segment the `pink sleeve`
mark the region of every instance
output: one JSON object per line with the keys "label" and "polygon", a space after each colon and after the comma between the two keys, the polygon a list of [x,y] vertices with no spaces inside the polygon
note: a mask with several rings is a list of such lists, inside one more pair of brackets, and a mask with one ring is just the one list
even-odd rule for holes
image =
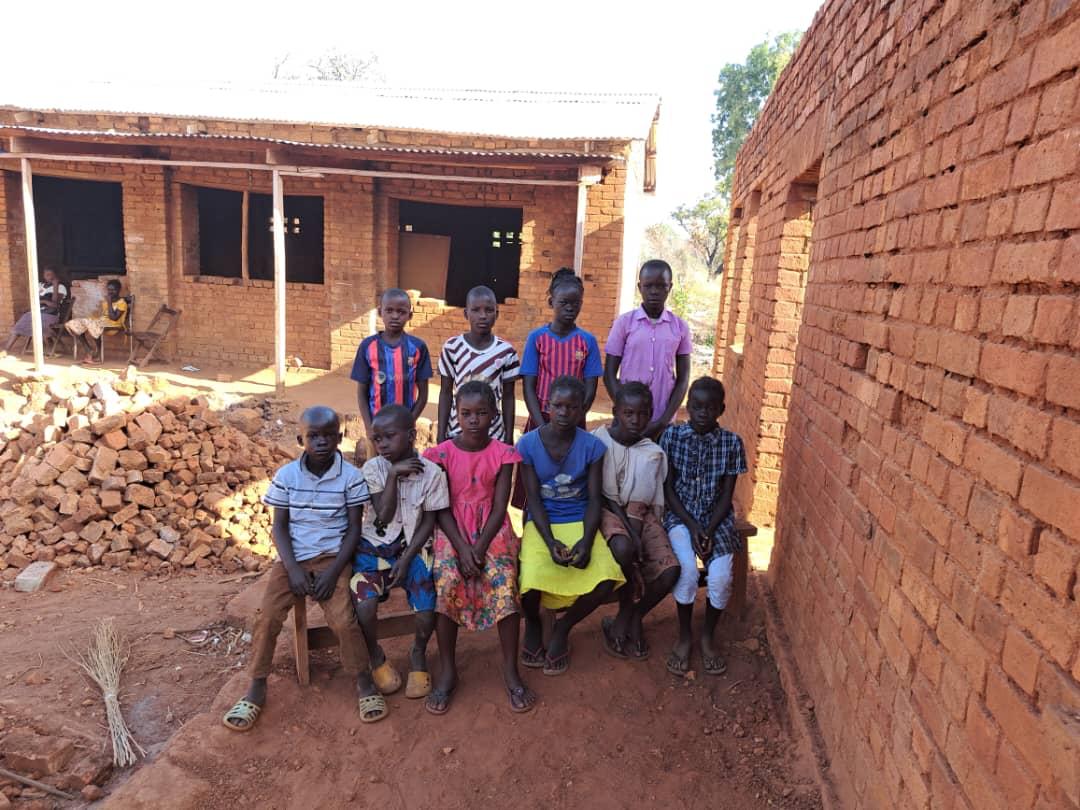
{"label": "pink sleeve", "polygon": [[680,318],[679,321],[679,326],[681,334],[680,341],[675,355],[690,355],[692,352],[692,345],[690,328],[686,321]]}
{"label": "pink sleeve", "polygon": [[605,354],[622,357],[625,346],[626,336],[626,317],[625,314],[616,318],[609,333],[604,349]]}
{"label": "pink sleeve", "polygon": [[501,465],[517,463],[522,462],[522,457],[515,448],[504,443],[502,446]]}

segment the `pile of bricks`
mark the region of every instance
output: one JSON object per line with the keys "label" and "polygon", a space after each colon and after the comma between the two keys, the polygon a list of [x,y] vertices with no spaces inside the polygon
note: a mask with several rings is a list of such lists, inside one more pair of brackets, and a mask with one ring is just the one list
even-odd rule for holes
{"label": "pile of bricks", "polygon": [[54,561],[60,568],[102,566],[154,571],[190,567],[254,571],[267,567],[272,547],[269,510],[259,501],[274,470],[289,459],[286,453],[258,434],[263,422],[261,412],[246,407],[217,412],[204,397],[163,397],[150,380],[130,374],[127,379],[93,384],[30,380],[16,383],[16,390],[27,399],[16,422],[0,431],[0,579],[10,580],[33,561]]}

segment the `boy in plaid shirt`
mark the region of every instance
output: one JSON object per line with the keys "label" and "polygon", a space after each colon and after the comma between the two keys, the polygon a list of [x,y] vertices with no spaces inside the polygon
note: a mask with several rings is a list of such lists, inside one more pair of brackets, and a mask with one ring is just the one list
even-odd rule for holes
{"label": "boy in plaid shirt", "polygon": [[664,524],[682,571],[673,591],[677,606],[680,629],[679,639],[667,661],[667,669],[675,675],[686,675],[690,663],[692,614],[698,583],[697,556],[706,562],[708,599],[701,643],[704,670],[709,674],[720,675],[726,671],[726,663],[715,648],[713,637],[718,618],[730,599],[734,553],[741,550],[741,539],[736,532],[732,499],[737,475],[748,472],[740,436],[720,427],[717,422],[725,407],[723,385],[715,379],[702,376],[691,385],[687,401],[688,423],[668,427],[658,442],[669,458],[669,473],[665,486],[666,514]]}

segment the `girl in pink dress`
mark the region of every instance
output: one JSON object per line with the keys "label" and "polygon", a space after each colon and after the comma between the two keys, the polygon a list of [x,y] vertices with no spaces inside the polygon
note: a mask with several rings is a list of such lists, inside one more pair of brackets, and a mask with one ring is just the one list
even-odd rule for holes
{"label": "girl in pink dress", "polygon": [[425,451],[424,456],[444,469],[449,483],[451,507],[440,512],[434,542],[433,571],[437,598],[436,628],[441,666],[433,689],[427,699],[426,709],[437,716],[447,712],[457,682],[456,645],[459,626],[480,631],[497,625],[503,660],[503,674],[512,712],[529,712],[536,704],[536,695],[522,682],[517,663],[520,622],[520,609],[517,576],[519,540],[513,533],[507,515],[513,467],[521,459],[514,448],[489,437],[489,429],[497,408],[491,386],[481,381],[469,381],[459,387],[456,402],[461,434]]}

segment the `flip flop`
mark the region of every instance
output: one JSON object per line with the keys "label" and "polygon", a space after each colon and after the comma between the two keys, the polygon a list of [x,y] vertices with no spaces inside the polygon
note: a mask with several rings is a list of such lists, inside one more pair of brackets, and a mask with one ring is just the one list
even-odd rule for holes
{"label": "flip flop", "polygon": [[363,696],[358,698],[358,707],[360,714],[360,720],[364,723],[375,723],[385,718],[388,714],[388,706],[382,694],[377,694],[373,695]]}
{"label": "flip flop", "polygon": [[528,668],[541,668],[545,667],[546,653],[545,647],[541,646],[536,651],[531,651],[523,646],[521,651],[520,658],[522,665]]}
{"label": "flip flop", "polygon": [[710,675],[719,676],[725,674],[727,670],[727,664],[724,658],[718,655],[712,656],[706,656],[703,651],[702,658],[703,671]]}
{"label": "flip flop", "polygon": [[669,655],[666,662],[666,668],[670,673],[679,677],[685,677],[690,668],[690,659],[689,654],[685,657],[678,656],[673,650]]}
{"label": "flip flop", "polygon": [[629,657],[622,647],[623,640],[615,638],[612,632],[614,621],[614,617],[604,617],[601,622],[601,631],[604,649],[610,655],[615,658],[624,660]]}
{"label": "flip flop", "polygon": [[639,638],[636,642],[630,641],[628,647],[629,651],[628,656],[632,661],[643,662],[649,659],[651,655],[651,649],[645,638]]}
{"label": "flip flop", "polygon": [[262,710],[261,706],[242,698],[225,714],[222,720],[223,724],[232,731],[242,733],[250,731],[255,725]]}
{"label": "flip flop", "polygon": [[[510,703],[510,708],[513,713],[528,713],[534,709],[537,701],[537,696],[524,686],[514,688],[506,687]],[[515,700],[521,701],[522,705],[518,705]]]}
{"label": "flip flop", "polygon": [[377,689],[384,695],[393,694],[401,688],[402,682],[401,676],[391,664],[387,658],[381,665],[373,669],[371,673],[372,677]]}
{"label": "flip flop", "polygon": [[407,682],[405,696],[410,699],[418,699],[426,697],[430,694],[432,690],[430,673],[423,671],[418,671],[414,670],[409,672]]}
{"label": "flip flop", "polygon": [[425,702],[425,707],[428,712],[434,715],[440,716],[446,714],[449,710],[454,689],[447,690],[437,688],[430,691]]}
{"label": "flip flop", "polygon": [[545,676],[559,676],[565,673],[569,669],[570,661],[570,650],[569,646],[562,654],[554,657],[546,654],[542,671]]}

